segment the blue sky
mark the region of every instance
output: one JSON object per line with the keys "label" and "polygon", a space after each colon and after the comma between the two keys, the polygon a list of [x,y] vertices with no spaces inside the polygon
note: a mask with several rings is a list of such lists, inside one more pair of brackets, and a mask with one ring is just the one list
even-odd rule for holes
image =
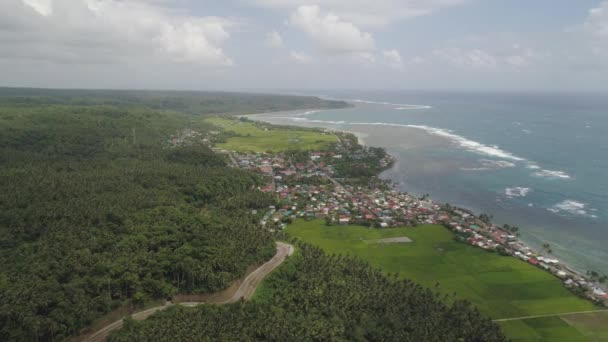
{"label": "blue sky", "polygon": [[239,89],[362,88],[585,91],[605,91],[608,78],[608,0],[602,0],[340,0],[227,0],[219,1],[171,0],[1,0],[0,8],[0,85],[87,88],[208,89],[234,90]]}

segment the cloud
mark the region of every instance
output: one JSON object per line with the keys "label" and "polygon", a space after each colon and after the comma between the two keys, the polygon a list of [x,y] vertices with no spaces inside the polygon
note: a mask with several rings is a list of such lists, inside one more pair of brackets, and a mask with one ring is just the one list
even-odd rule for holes
{"label": "cloud", "polygon": [[29,6],[41,15],[45,16],[49,16],[52,15],[53,10],[52,5],[52,0],[23,0],[24,3]]}
{"label": "cloud", "polygon": [[250,3],[269,8],[292,9],[305,5],[313,5],[322,6],[331,12],[336,13],[345,20],[364,27],[382,27],[398,21],[431,14],[442,9],[464,4],[467,0],[376,0],[372,2],[368,0],[261,0],[249,0]]}
{"label": "cloud", "polygon": [[384,50],[383,49],[382,54],[387,64],[388,65],[394,68],[398,69],[403,67],[403,61],[401,56],[399,52],[395,49],[390,49],[392,50]]}
{"label": "cloud", "polygon": [[455,67],[476,69],[481,70],[487,70],[507,68],[523,68],[531,66],[536,62],[542,59],[541,55],[530,48],[522,48],[517,44],[513,44],[511,48],[506,50],[503,48],[496,51],[491,51],[481,48],[472,48],[450,47],[437,49],[432,52],[434,59]]}
{"label": "cloud", "polygon": [[375,43],[371,34],[362,31],[352,23],[343,20],[339,17],[331,13],[322,13],[321,8],[315,4],[311,6],[301,6],[291,15],[290,24],[300,29],[315,41],[324,52],[331,53],[352,53],[368,51],[374,49]]}
{"label": "cloud", "polygon": [[277,48],[282,46],[283,44],[283,40],[280,34],[275,30],[275,31],[270,32],[267,36],[266,40],[266,44],[269,46]]}
{"label": "cloud", "polygon": [[142,62],[142,61],[188,63],[205,66],[231,66],[234,62],[223,52],[222,45],[230,36],[228,30],[237,24],[230,20],[218,17],[203,17],[188,15],[159,1],[143,0],[2,0],[0,6],[0,58],[11,58],[41,60],[68,63],[110,63],[120,61]]}
{"label": "cloud", "polygon": [[596,7],[589,10],[589,14],[587,19],[584,25],[587,30],[593,34],[597,36],[604,37],[608,37],[608,1],[603,1]]}
{"label": "cloud", "polygon": [[454,66],[461,67],[481,68],[484,69],[496,67],[498,63],[497,58],[485,51],[479,49],[467,50],[459,48],[454,47],[450,48],[437,49],[433,52],[434,56]]}
{"label": "cloud", "polygon": [[315,60],[310,56],[304,53],[295,51],[290,51],[290,56],[291,60],[298,64],[312,64]]}

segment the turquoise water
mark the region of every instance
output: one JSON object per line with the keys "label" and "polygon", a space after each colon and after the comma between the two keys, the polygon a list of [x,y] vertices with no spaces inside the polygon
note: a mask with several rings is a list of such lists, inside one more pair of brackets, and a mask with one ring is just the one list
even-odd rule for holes
{"label": "turquoise water", "polygon": [[356,107],[342,110],[322,111],[298,117],[298,121],[315,122],[322,127],[326,121],[356,131],[358,127],[375,127],[369,135],[382,134],[382,127],[408,127],[426,131],[440,139],[447,139],[448,144],[412,149],[389,148],[389,152],[400,159],[398,166],[382,175],[397,182],[403,190],[420,194],[429,193],[435,200],[463,206],[493,215],[496,222],[520,225],[524,240],[536,246],[549,242],[555,254],[568,263],[582,270],[594,269],[608,274],[608,96],[591,94],[505,94],[405,92],[335,91],[323,93],[326,97],[355,100]]}

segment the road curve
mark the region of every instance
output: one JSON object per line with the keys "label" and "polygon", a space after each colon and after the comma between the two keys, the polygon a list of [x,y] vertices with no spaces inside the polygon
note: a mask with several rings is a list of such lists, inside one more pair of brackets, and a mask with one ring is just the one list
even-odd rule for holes
{"label": "road curve", "polygon": [[[285,261],[288,256],[293,254],[294,250],[293,246],[282,242],[276,242],[277,246],[277,251],[274,257],[248,275],[231,298],[227,300],[219,302],[194,302],[180,303],[180,305],[192,307],[203,304],[227,304],[236,302],[242,298],[246,300],[250,299],[254,294],[257,287],[266,276]],[[120,329],[123,325],[123,318],[108,325],[82,340],[88,342],[98,342],[105,341],[108,335],[113,331]],[[163,310],[175,304],[168,302],[165,305],[152,308],[130,315],[135,320],[144,320],[156,312]]]}

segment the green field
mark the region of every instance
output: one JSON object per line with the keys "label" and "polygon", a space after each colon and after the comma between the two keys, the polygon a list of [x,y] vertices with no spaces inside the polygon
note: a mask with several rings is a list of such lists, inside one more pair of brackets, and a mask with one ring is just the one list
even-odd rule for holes
{"label": "green field", "polygon": [[273,128],[263,129],[253,123],[221,118],[209,118],[206,121],[227,131],[234,132],[240,136],[230,138],[224,143],[217,144],[217,147],[227,150],[242,152],[264,152],[268,151],[277,152],[288,150],[317,150],[327,148],[329,144],[337,141],[336,135],[331,134],[327,134],[315,131],[292,128]]}
{"label": "green field", "polygon": [[506,335],[510,337],[513,341],[566,341],[570,342],[583,341],[608,341],[608,312],[600,312],[598,313],[591,313],[540,318],[503,322],[500,323]]}
{"label": "green field", "polygon": [[[599,309],[588,301],[578,298],[563,287],[557,278],[533,266],[514,258],[501,256],[454,241],[453,234],[442,226],[430,225],[419,226],[415,228],[375,229],[353,226],[326,226],[323,221],[309,221],[299,220],[287,228],[288,234],[319,246],[329,253],[342,253],[360,257],[390,273],[398,272],[401,277],[409,278],[429,287],[435,287],[447,294],[455,293],[458,297],[470,300],[484,313],[495,319],[594,310]],[[557,317],[512,321],[501,323],[507,334],[515,340],[526,341],[553,341],[554,337],[563,336],[568,338],[556,340],[584,340],[593,336],[605,336],[606,328],[600,328],[602,324],[608,327],[608,314],[597,319],[602,323],[592,322],[576,323]],[[414,241],[408,243],[388,244],[369,243],[373,240],[405,235]]]}

